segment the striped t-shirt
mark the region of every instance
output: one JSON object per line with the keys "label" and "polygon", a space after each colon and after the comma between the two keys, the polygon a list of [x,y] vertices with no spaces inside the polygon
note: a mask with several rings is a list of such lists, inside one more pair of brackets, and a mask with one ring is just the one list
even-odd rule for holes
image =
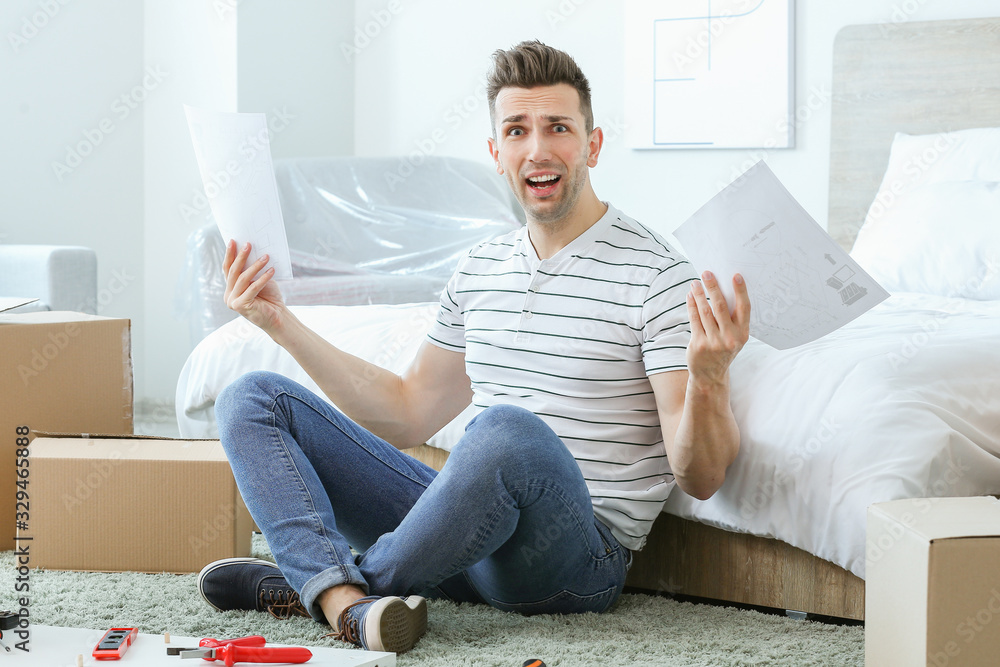
{"label": "striped t-shirt", "polygon": [[657,235],[611,206],[600,220],[549,259],[539,260],[524,228],[474,247],[462,261],[442,294],[438,319],[429,333],[429,341],[446,349],[464,352],[477,409],[497,404],[513,404],[527,409],[543,419],[565,443],[579,465],[588,486],[596,514],[627,549],[640,549],[674,482],[665,452],[656,406],[648,375],[686,368],[686,348],[691,334],[685,299],[695,272],[687,260]]}

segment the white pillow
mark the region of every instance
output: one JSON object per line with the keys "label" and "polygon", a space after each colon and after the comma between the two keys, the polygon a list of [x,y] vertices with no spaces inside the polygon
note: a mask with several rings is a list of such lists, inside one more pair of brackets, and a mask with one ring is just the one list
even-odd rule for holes
{"label": "white pillow", "polygon": [[889,208],[900,194],[929,184],[950,181],[1000,181],[1000,128],[977,128],[972,129],[924,135],[895,134],[891,147],[888,165],[882,181],[867,216],[879,216]]}
{"label": "white pillow", "polygon": [[[890,206],[879,209],[873,204],[850,255],[877,281],[890,292],[905,291],[982,300],[1000,300],[1000,173],[994,181],[941,181],[914,187],[895,195]],[[983,164],[976,168],[983,173],[988,167]],[[995,169],[1000,172],[1000,155]]]}
{"label": "white pillow", "polygon": [[[1000,181],[1000,127],[971,129],[925,135],[911,135],[897,133],[892,144],[889,163],[884,180],[900,182],[910,189],[934,183],[948,181]],[[887,185],[884,181],[881,189]]]}

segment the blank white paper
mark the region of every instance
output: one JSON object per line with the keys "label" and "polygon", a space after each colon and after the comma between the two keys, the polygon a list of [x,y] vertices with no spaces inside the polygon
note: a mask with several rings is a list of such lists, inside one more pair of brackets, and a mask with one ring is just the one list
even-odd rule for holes
{"label": "blank white paper", "polygon": [[264,254],[269,254],[269,261],[262,271],[274,267],[276,280],[292,279],[291,262],[270,151],[265,113],[239,113],[205,110],[184,105],[204,188],[215,220],[224,240],[235,239],[239,248],[249,241],[252,249],[248,261],[248,265]]}

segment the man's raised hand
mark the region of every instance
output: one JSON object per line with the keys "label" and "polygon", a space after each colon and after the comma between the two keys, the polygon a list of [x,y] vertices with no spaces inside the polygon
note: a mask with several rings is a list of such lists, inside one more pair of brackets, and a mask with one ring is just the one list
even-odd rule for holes
{"label": "man's raised hand", "polygon": [[248,242],[238,252],[235,240],[230,240],[227,245],[223,266],[226,282],[224,297],[227,307],[241,315],[254,324],[267,332],[281,325],[285,306],[279,289],[273,281],[274,269],[270,268],[255,279],[254,278],[267,263],[269,255],[264,255],[249,265],[245,265],[252,246]]}
{"label": "man's raised hand", "polygon": [[687,296],[687,305],[692,332],[692,336],[687,351],[688,370],[693,381],[714,384],[728,382],[728,368],[749,338],[750,302],[745,282],[739,273],[733,277],[735,302],[732,314],[714,275],[707,271],[702,274],[702,281],[694,281]]}

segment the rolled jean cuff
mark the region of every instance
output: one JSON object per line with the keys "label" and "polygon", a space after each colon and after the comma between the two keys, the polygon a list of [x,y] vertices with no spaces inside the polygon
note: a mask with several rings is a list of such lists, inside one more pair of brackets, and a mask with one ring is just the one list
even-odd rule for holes
{"label": "rolled jean cuff", "polygon": [[336,619],[326,619],[325,615],[316,600],[322,592],[332,587],[340,585],[356,585],[368,595],[368,584],[363,578],[359,569],[355,564],[351,563],[331,567],[319,573],[307,581],[300,593],[300,599],[303,605],[309,612],[314,619],[320,622],[326,622],[333,626]]}

